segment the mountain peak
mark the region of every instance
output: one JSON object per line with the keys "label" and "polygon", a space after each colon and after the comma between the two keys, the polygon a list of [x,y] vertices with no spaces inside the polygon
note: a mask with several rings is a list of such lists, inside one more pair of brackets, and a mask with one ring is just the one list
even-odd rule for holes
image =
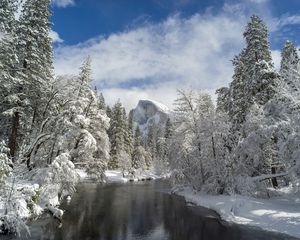
{"label": "mountain peak", "polygon": [[163,104],[153,100],[147,99],[142,99],[144,100],[139,100],[137,107],[134,109],[132,111],[133,120],[135,124],[135,126],[139,126],[140,130],[145,134],[147,134],[148,130],[149,127],[155,125],[159,127],[160,128],[164,128],[166,122],[169,117],[171,112],[169,108]]}

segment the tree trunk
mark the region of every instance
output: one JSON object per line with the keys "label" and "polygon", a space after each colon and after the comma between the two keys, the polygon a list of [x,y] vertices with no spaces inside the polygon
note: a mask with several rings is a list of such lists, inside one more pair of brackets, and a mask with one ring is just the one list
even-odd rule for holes
{"label": "tree trunk", "polygon": [[[277,188],[278,186],[277,178],[276,177],[272,177],[271,179],[273,188]],[[273,165],[273,167],[271,167],[271,172],[272,174],[276,174],[276,169]]]}
{"label": "tree trunk", "polygon": [[34,108],[32,120],[31,125],[30,132],[32,132],[32,130],[33,130],[36,119],[37,111],[37,107],[35,106]]}
{"label": "tree trunk", "polygon": [[48,160],[48,164],[51,164],[52,162],[52,160],[54,152],[56,141],[56,137],[55,140],[54,140],[51,148],[51,152],[50,156]]}
{"label": "tree trunk", "polygon": [[204,183],[204,172],[203,165],[201,157],[201,144],[202,143],[198,142],[198,148],[200,160],[201,175],[202,186]]}
{"label": "tree trunk", "polygon": [[216,153],[215,144],[214,137],[213,134],[211,138],[212,146],[213,156],[216,161]]}
{"label": "tree trunk", "polygon": [[17,146],[17,138],[19,123],[20,118],[19,113],[20,112],[15,112],[12,118],[12,124],[11,133],[9,141],[10,156],[11,156],[13,164],[15,161],[15,157]]}

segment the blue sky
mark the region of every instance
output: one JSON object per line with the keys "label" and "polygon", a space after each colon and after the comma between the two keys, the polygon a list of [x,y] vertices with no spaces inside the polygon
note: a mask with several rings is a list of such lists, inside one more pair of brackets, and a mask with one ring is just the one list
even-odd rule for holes
{"label": "blue sky", "polygon": [[94,82],[103,92],[110,105],[120,98],[128,109],[133,107],[140,98],[150,98],[162,102],[171,107],[173,101],[176,97],[176,89],[181,88],[201,89],[213,93],[216,88],[226,85],[231,80],[232,70],[230,59],[241,50],[244,44],[242,35],[244,27],[250,15],[257,14],[263,18],[270,30],[270,39],[273,59],[277,67],[280,60],[280,49],[288,38],[300,46],[300,0],[294,0],[183,0],[53,0],[53,31],[52,35],[55,41],[55,70],[57,74],[68,74],[77,73],[81,63],[87,55],[91,55],[93,63]]}
{"label": "blue sky", "polygon": [[53,22],[55,23],[54,28],[55,31],[60,32],[60,34],[67,44],[74,44],[98,35],[108,35],[112,33],[131,29],[146,22],[156,23],[164,20],[169,16],[177,13],[181,13],[182,17],[188,17],[196,13],[205,11],[206,8],[213,6],[217,9],[223,5],[222,1],[210,0],[212,1],[166,0],[75,0],[77,4],[71,4],[72,7],[66,8],[55,7],[53,10],[54,11]]}

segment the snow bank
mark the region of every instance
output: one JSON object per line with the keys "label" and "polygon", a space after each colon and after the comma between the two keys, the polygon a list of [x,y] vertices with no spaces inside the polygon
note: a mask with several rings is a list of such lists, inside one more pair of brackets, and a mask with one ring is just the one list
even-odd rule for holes
{"label": "snow bank", "polygon": [[128,179],[123,177],[122,172],[117,170],[107,170],[105,173],[105,174],[107,178],[107,182],[128,182]]}
{"label": "snow bank", "polygon": [[129,181],[139,181],[148,180],[152,180],[157,179],[162,177],[160,176],[158,176],[152,173],[152,171],[145,171],[141,173],[134,176],[135,177],[127,176],[123,177],[122,171],[120,170],[107,170],[105,173],[107,180],[108,183],[117,182],[121,182],[125,183]]}
{"label": "snow bank", "polygon": [[294,195],[280,197],[276,197],[269,199],[259,199],[237,195],[233,196],[222,196],[224,195],[213,196],[200,193],[196,193],[191,189],[186,188],[183,190],[175,194],[185,197],[186,201],[201,206],[211,209],[220,214],[221,218],[227,221],[242,224],[247,224],[253,226],[261,227],[262,229],[284,233],[292,236],[300,238],[300,196]]}
{"label": "snow bank", "polygon": [[88,178],[88,175],[85,170],[81,169],[75,169],[77,173],[78,174],[81,181]]}

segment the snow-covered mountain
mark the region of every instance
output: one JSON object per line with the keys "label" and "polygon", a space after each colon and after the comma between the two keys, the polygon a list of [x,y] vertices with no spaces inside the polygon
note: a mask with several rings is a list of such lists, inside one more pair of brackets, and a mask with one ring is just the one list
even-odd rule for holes
{"label": "snow-covered mountain", "polygon": [[135,109],[131,110],[131,112],[133,119],[134,125],[139,127],[142,133],[146,134],[148,132],[148,128],[151,126],[156,125],[161,128],[164,128],[165,125],[167,120],[171,115],[171,110],[170,112],[169,108],[162,104],[153,100],[140,100],[138,103],[137,107]]}

